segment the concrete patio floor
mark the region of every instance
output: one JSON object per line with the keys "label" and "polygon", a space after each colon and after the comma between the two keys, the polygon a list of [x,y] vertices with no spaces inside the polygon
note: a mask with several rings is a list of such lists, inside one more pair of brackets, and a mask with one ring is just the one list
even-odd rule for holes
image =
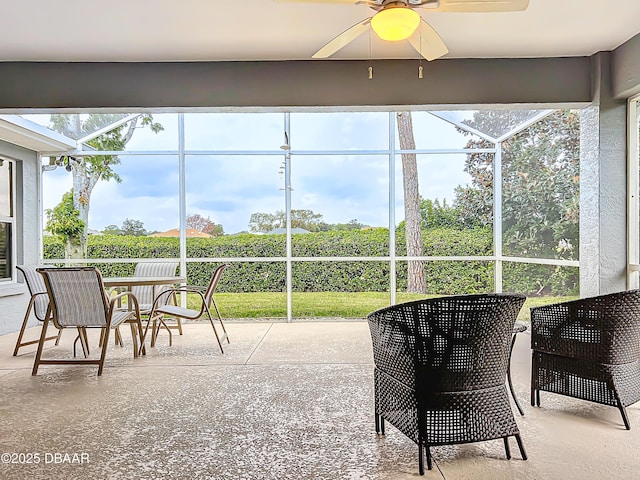
{"label": "concrete patio floor", "polygon": [[[374,479],[395,480],[418,478],[417,446],[389,425],[385,437],[377,436],[374,431],[371,345],[367,324],[361,321],[272,323],[266,321],[249,323],[228,322],[231,341],[222,356],[215,345],[209,324],[187,324],[183,337],[175,335],[173,347],[168,346],[166,332],[144,358],[133,359],[129,333],[123,329],[125,348],[110,346],[103,375],[97,378],[95,366],[41,366],[38,376],[31,376],[35,347],[24,347],[17,358],[11,356],[17,334],[0,336],[0,453],[27,454],[13,459],[39,461],[31,464],[8,463],[4,454],[0,466],[0,479]],[[432,449],[436,465],[422,479],[638,479],[640,440],[640,404],[628,408],[632,431],[625,430],[617,409],[542,392],[542,408],[529,406],[530,340],[528,332],[519,335],[512,361],[515,389],[526,414],[522,418],[513,408],[530,460],[522,461],[512,440],[512,461],[505,458],[502,440]],[[74,333],[68,330],[57,348],[50,341],[45,354],[50,357],[69,356]],[[38,334],[37,328],[27,331],[32,338]]]}

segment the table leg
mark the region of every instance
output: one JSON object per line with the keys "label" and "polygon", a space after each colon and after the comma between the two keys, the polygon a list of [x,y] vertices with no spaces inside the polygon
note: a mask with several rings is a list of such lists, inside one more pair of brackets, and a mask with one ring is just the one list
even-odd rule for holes
{"label": "table leg", "polygon": [[507,371],[507,379],[510,391],[520,415],[524,416],[524,413],[516,397],[512,382],[511,375],[511,357],[513,349],[515,344],[517,333],[513,333],[509,352],[509,359]]}

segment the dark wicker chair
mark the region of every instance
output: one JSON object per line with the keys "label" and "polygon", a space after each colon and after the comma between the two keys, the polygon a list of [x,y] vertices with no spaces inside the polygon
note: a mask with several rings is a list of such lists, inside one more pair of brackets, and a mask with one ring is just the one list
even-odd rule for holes
{"label": "dark wicker chair", "polygon": [[432,468],[430,446],[468,443],[503,438],[507,458],[511,458],[508,437],[515,436],[523,459],[527,458],[508,398],[505,383],[513,325],[526,297],[521,295],[499,294],[485,294],[436,298],[399,304],[373,312],[367,318],[373,342],[376,432],[384,434],[384,421],[388,421],[419,446],[419,473],[424,474],[423,452],[426,448],[428,470]]}
{"label": "dark wicker chair", "polygon": [[616,407],[620,410],[626,428],[631,429],[625,407],[640,400],[640,289],[533,308],[531,310],[531,335],[532,361],[531,404],[540,406],[540,391],[547,391]]}

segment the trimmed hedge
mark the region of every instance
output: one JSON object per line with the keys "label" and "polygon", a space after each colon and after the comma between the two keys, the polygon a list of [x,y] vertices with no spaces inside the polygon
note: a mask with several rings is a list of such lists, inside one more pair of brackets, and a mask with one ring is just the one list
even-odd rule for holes
{"label": "trimmed hedge", "polygon": [[[293,262],[292,273],[292,290],[303,292],[329,291],[354,292],[389,290],[389,265],[387,261],[339,262],[309,262]],[[334,231],[292,235],[292,254],[297,257],[374,256],[385,256],[389,254],[388,229]],[[191,238],[187,240],[187,258],[212,258],[284,257],[286,253],[285,235],[262,235],[243,234],[208,238]],[[469,261],[425,261],[425,277],[429,293],[444,294],[461,294],[493,290],[493,262]],[[179,258],[179,238],[117,236],[101,235],[88,237],[88,258]],[[286,266],[285,261],[233,262],[221,279],[219,292],[285,292]],[[442,256],[484,256],[492,254],[492,232],[484,228],[461,230],[446,228],[423,230],[424,254]],[[511,271],[505,267],[505,284],[526,288],[519,290],[531,294],[530,288],[549,280],[548,270],[541,270],[539,265],[519,264],[513,273],[514,281],[507,282]],[[217,265],[207,262],[188,262],[188,283],[195,285],[206,285]],[[104,276],[127,276],[133,274],[134,263],[90,264],[99,267]],[[64,257],[64,246],[56,237],[45,237],[45,259],[59,259]],[[566,294],[577,284],[574,278],[557,279],[549,293]],[[407,289],[407,262],[398,261],[397,266],[397,290]],[[396,238],[397,255],[406,255],[404,232],[399,231]],[[526,281],[517,282],[514,278],[523,278],[523,273]],[[525,273],[519,270],[525,265]]]}
{"label": "trimmed hedge", "polygon": [[[461,294],[494,291],[493,262],[467,261],[432,261],[424,263],[425,277],[428,293],[437,294]],[[487,256],[493,254],[493,236],[491,230],[484,228],[478,228],[461,230],[450,228],[435,228],[422,231],[422,237],[424,248],[422,254],[432,256]],[[407,274],[408,262],[400,260],[397,264],[397,290],[402,291],[407,289]],[[396,235],[397,255],[406,255],[406,244],[404,230],[399,230]]]}

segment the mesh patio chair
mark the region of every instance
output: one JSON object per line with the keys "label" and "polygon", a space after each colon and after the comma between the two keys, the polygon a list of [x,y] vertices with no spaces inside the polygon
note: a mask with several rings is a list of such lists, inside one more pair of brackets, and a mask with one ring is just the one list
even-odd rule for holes
{"label": "mesh patio chair", "polygon": [[[16,268],[22,273],[31,296],[18,337],[14,351],[12,356],[17,356],[19,349],[24,346],[36,344],[41,340],[37,339],[23,342],[23,337],[32,311],[34,316],[39,322],[43,323],[47,312],[48,302],[48,297],[44,281],[41,275],[37,272],[37,268],[44,268],[44,265],[17,265]],[[63,330],[59,330],[57,335],[44,338],[46,341],[55,340],[55,345],[58,345],[62,331]]]}
{"label": "mesh patio chair", "polygon": [[[228,264],[222,264],[215,269],[208,287],[190,286],[185,286],[173,288],[166,290],[156,297],[144,331],[143,340],[143,344],[151,322],[158,321],[157,325],[152,332],[152,347],[154,341],[161,326],[166,328],[165,317],[181,318],[189,320],[197,320],[205,314],[211,325],[221,353],[225,353],[222,346],[222,341],[226,339],[228,344],[230,343],[225,326],[214,298],[214,292]],[[167,297],[174,296],[179,293],[191,293],[197,295],[200,310],[185,308],[167,303]],[[216,313],[217,319],[222,329],[222,335],[218,334],[211,311],[212,305]],[[172,345],[171,331],[167,328],[169,335],[169,345]]]}
{"label": "mesh patio chair", "polygon": [[[179,266],[179,262],[164,262],[158,263],[144,262],[140,262],[136,264],[134,271],[134,277],[174,277]],[[148,284],[143,286],[135,286],[131,287],[131,292],[135,295],[138,300],[140,309],[142,315],[148,314],[151,310],[155,297],[160,293],[168,288],[167,286],[155,287]],[[181,335],[182,333],[180,323],[177,324]]]}
{"label": "mesh patio chair", "polygon": [[508,437],[515,436],[523,461],[527,457],[509,401],[505,383],[513,325],[525,299],[523,295],[485,294],[436,298],[398,304],[370,313],[367,317],[372,339],[374,360],[375,419],[376,433],[384,434],[385,421],[389,422],[418,445],[419,474],[424,475],[423,451],[426,450],[428,470],[432,468],[431,446],[476,442],[503,438],[507,459],[511,458]]}
{"label": "mesh patio chair", "polygon": [[[108,299],[100,272],[91,266],[82,268],[42,268],[36,269],[43,277],[49,299],[49,303],[42,330],[32,374],[36,375],[40,364],[81,364],[98,366],[98,375],[102,374],[110,330],[126,322],[130,323],[133,342],[134,358],[138,356],[138,338],[142,338],[142,328],[137,300],[129,291]],[[59,329],[70,328],[77,328],[83,347],[88,352],[86,328],[101,328],[101,354],[99,359],[41,359],[48,325],[50,321]],[[119,300],[126,296],[133,306],[131,311],[121,311],[116,308]]]}
{"label": "mesh patio chair", "polygon": [[621,414],[626,430],[631,428],[625,408],[640,400],[640,289],[531,308],[531,337],[532,359],[531,404],[540,406],[540,391],[550,392],[617,407]]}
{"label": "mesh patio chair", "polygon": [[[159,263],[145,262],[140,262],[136,264],[134,271],[134,277],[174,277],[179,266],[179,262],[163,262]],[[135,286],[131,287],[131,291],[139,301],[140,313],[144,317],[150,314],[155,299],[160,293],[172,287],[166,286],[156,286],[147,285],[143,286]],[[165,323],[164,327],[169,331],[177,328],[179,335],[183,335],[181,319],[175,317],[175,325]],[[166,302],[175,302],[175,296],[164,297]],[[152,345],[155,341],[155,337],[152,337]]]}

